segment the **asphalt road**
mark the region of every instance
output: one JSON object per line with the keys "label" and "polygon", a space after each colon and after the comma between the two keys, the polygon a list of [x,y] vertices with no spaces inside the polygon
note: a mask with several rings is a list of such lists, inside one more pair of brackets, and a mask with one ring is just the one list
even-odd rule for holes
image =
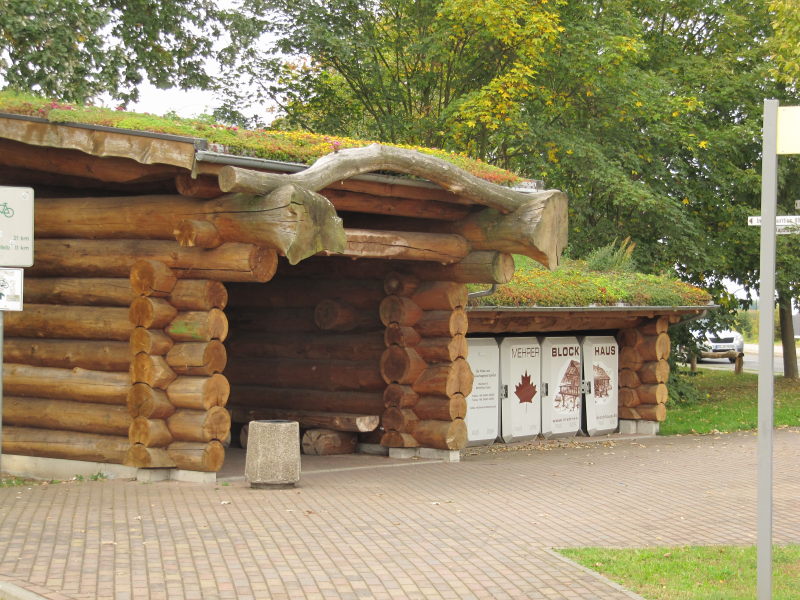
{"label": "asphalt road", "polygon": [[[758,373],[759,367],[758,344],[746,344],[744,350],[744,361],[743,367],[746,372]],[[698,366],[712,369],[733,370],[733,364],[727,359],[702,359],[702,361],[698,360]],[[784,375],[782,349],[780,345],[776,345],[774,357],[774,374]]]}

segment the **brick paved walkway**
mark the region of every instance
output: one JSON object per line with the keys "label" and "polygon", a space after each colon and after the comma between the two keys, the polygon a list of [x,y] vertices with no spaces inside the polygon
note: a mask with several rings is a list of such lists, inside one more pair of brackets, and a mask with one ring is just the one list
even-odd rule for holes
{"label": "brick paved walkway", "polygon": [[[655,438],[554,447],[546,445],[467,456],[458,464],[430,463],[381,468],[381,458],[364,458],[375,468],[306,472],[297,489],[276,491],[250,490],[243,481],[212,485],[102,481],[0,489],[0,579],[52,599],[128,598],[387,599],[628,599],[637,597],[559,558],[548,548],[585,545],[624,546],[698,544],[752,544],[755,539],[755,435],[744,434]],[[800,542],[800,430],[780,430],[775,437],[775,542]]]}

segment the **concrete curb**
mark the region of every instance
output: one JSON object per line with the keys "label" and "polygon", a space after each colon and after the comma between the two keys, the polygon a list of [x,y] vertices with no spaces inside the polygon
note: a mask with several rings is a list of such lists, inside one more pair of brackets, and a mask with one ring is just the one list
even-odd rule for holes
{"label": "concrete curb", "polygon": [[602,582],[607,585],[623,594],[632,600],[647,600],[647,599],[631,591],[601,574],[578,563],[559,553],[556,549],[548,548],[543,548],[544,552],[553,557],[569,565],[574,568],[579,570],[595,579]]}
{"label": "concrete curb", "polygon": [[44,597],[23,588],[17,585],[7,581],[0,581],[0,600],[45,600]]}

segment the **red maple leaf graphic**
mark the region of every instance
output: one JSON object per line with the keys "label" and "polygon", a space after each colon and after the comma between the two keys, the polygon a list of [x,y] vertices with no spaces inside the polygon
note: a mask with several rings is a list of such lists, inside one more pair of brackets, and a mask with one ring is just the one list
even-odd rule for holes
{"label": "red maple leaf graphic", "polygon": [[520,403],[532,403],[532,399],[536,394],[537,390],[536,386],[531,384],[531,377],[526,373],[521,378],[520,383],[515,388],[515,394],[520,399]]}

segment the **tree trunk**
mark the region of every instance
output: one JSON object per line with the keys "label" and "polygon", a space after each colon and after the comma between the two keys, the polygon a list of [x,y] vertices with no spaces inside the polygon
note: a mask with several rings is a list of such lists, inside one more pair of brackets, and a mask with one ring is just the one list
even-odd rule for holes
{"label": "tree trunk", "polygon": [[796,347],[794,336],[792,316],[792,298],[783,294],[779,290],[778,297],[778,305],[783,355],[784,377],[794,379],[798,379],[798,371]]}

